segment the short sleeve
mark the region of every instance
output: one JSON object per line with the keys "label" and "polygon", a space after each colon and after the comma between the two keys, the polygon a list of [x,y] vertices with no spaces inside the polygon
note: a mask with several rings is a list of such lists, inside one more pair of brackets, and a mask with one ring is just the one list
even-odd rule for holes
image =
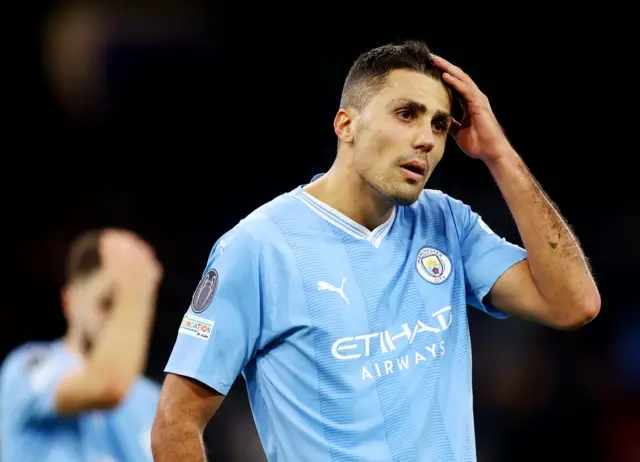
{"label": "short sleeve", "polygon": [[3,366],[0,400],[1,419],[19,417],[22,422],[37,421],[57,417],[57,412],[55,406],[55,397],[60,381],[69,373],[73,371],[73,363],[62,361],[60,357],[52,354],[45,348],[38,348],[28,351],[21,351],[8,359]]}
{"label": "short sleeve", "polygon": [[507,241],[494,233],[478,214],[474,213],[470,207],[458,201],[452,200],[454,211],[461,226],[460,233],[462,256],[464,264],[467,302],[471,305],[497,318],[508,318],[507,314],[487,305],[483,301],[501,275],[514,265],[527,257],[526,251],[522,248]]}
{"label": "short sleeve", "polygon": [[226,395],[234,381],[254,355],[261,329],[261,286],[260,281],[259,242],[245,229],[233,229],[214,245],[202,278],[194,292],[190,306],[180,324],[176,342],[164,372],[190,377]]}

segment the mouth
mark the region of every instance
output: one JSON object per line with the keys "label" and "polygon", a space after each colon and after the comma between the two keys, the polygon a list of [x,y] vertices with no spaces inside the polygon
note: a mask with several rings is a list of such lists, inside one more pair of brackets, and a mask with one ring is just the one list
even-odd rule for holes
{"label": "mouth", "polygon": [[419,161],[412,161],[402,164],[400,167],[406,177],[415,181],[423,179],[426,173],[427,169],[427,164]]}

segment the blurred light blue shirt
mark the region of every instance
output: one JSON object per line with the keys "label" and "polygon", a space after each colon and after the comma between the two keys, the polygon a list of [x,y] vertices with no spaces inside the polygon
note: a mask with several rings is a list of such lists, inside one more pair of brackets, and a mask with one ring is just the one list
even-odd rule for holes
{"label": "blurred light blue shirt", "polygon": [[150,432],[159,395],[159,386],[146,378],[137,380],[124,401],[117,408],[110,410],[98,410],[67,417],[56,414],[54,403],[55,393],[60,380],[69,373],[81,366],[81,359],[67,348],[61,340],[51,343],[28,343],[11,352],[3,362],[0,374],[0,453],[2,462],[144,462],[153,460],[150,445]]}

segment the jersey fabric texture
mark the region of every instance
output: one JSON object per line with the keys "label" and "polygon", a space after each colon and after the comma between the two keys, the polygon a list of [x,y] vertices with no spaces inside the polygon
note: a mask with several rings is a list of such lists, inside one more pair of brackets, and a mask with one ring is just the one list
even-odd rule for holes
{"label": "jersey fabric texture", "polygon": [[425,190],[412,206],[397,206],[389,220],[372,232],[298,188],[258,208],[215,243],[180,330],[165,372],[191,377],[226,395],[239,373],[244,375],[258,432],[270,462],[372,461],[475,461],[470,338],[466,311],[469,304],[499,319],[507,316],[482,302],[494,283],[507,269],[526,258],[525,250],[498,237],[469,207],[439,191]]}

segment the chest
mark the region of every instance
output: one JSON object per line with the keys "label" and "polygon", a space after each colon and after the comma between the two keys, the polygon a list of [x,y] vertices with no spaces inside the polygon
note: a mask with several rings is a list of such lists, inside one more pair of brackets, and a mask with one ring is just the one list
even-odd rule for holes
{"label": "chest", "polygon": [[448,338],[457,321],[466,324],[466,304],[464,272],[457,241],[438,240],[434,242],[419,236],[390,237],[377,248],[367,241],[347,238],[328,239],[323,245],[309,246],[301,252],[294,252],[301,290],[285,303],[278,320],[277,332],[296,332],[303,337],[312,340],[316,348],[321,344],[323,350],[330,350],[333,357],[339,359],[352,359],[382,355],[391,352],[401,353],[410,350],[432,350]]}

